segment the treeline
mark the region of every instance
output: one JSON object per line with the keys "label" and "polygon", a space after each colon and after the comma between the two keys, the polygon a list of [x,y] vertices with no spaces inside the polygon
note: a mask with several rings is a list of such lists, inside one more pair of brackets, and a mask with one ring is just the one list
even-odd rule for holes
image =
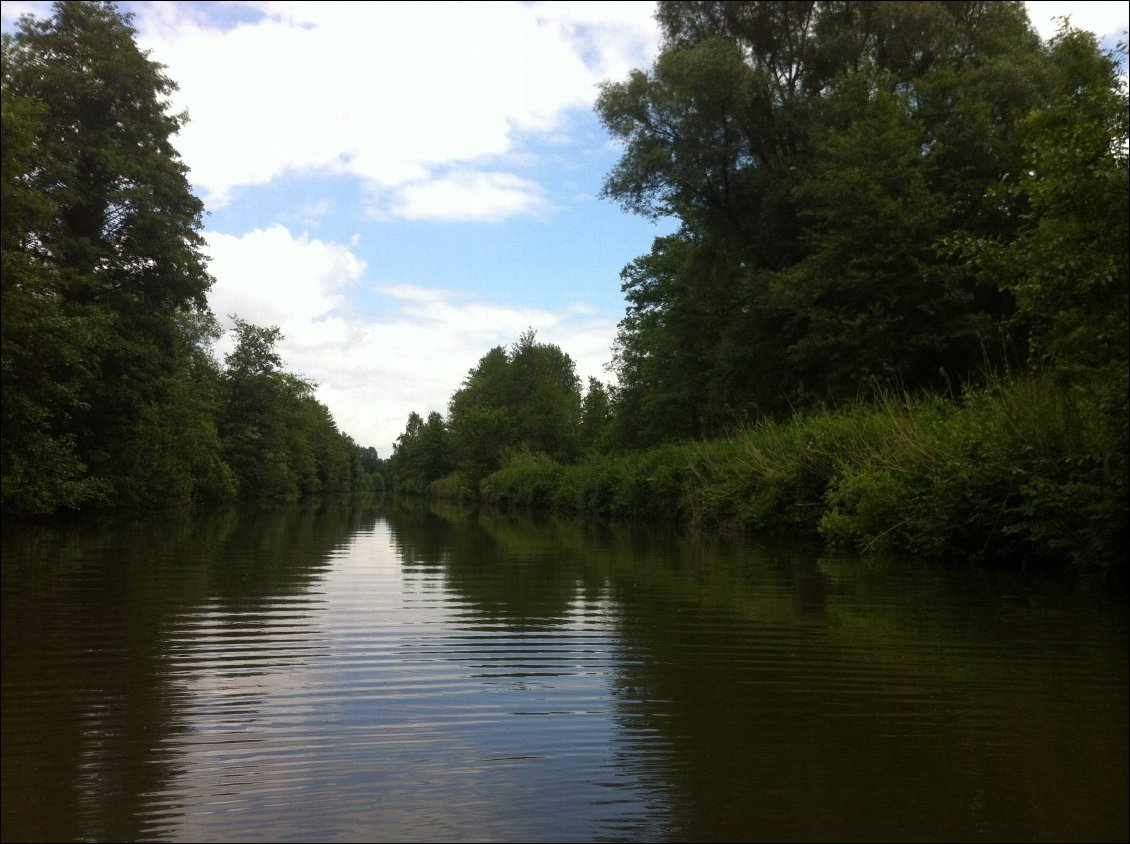
{"label": "treeline", "polygon": [[388,462],[388,473],[398,490],[425,494],[434,482],[444,477],[451,494],[474,495],[483,479],[519,455],[535,454],[556,462],[569,463],[594,453],[603,444],[611,413],[608,391],[597,379],[590,379],[588,391],[583,397],[573,360],[556,345],[538,343],[532,330],[525,332],[510,349],[496,347],[483,356],[450,400],[448,418],[433,410],[426,420],[412,412]]}
{"label": "treeline", "polygon": [[205,298],[212,281],[200,250],[202,204],[190,191],[185,167],[171,140],[185,118],[168,113],[167,97],[176,87],[138,47],[130,20],[109,3],[61,2],[49,20],[22,19],[16,32],[3,37],[2,138],[2,379],[0,447],[2,506],[6,514],[44,515],[68,508],[156,506],[254,498],[283,498],[372,487],[378,480],[376,454],[338,431],[327,409],[313,397],[313,384],[285,371],[274,348],[280,332],[236,320],[234,351],[221,363],[210,352],[220,332]]}
{"label": "treeline", "polygon": [[623,286],[629,305],[617,342],[619,443],[648,443],[721,435],[738,424],[856,398],[873,387],[955,393],[987,372],[1037,368],[1100,374],[1092,384],[1113,398],[1125,395],[1127,360],[1127,268],[1126,94],[1116,57],[1103,54],[1090,34],[1066,28],[1046,45],[1031,27],[1021,2],[662,2],[657,9],[665,43],[653,67],[604,86],[596,107],[603,123],[625,151],[605,183],[605,194],[633,212],[678,218],[682,227],[624,269]]}
{"label": "treeline", "polygon": [[[391,460],[392,477],[404,488],[466,493],[590,512],[672,516],[751,529],[799,527],[866,548],[888,546],[936,556],[1025,554],[1106,564],[1125,559],[1128,498],[1128,242],[1127,94],[1118,54],[1106,54],[1090,35],[1066,26],[1048,44],[1039,40],[1020,2],[660,2],[663,47],[653,67],[604,85],[596,110],[624,153],[605,183],[605,195],[632,212],[678,219],[680,228],[626,267],[621,277],[629,306],[616,340],[614,389],[593,382],[584,398],[562,352],[524,337],[512,350],[493,349],[470,374],[443,416],[412,419]],[[518,364],[542,357],[541,370]]]}

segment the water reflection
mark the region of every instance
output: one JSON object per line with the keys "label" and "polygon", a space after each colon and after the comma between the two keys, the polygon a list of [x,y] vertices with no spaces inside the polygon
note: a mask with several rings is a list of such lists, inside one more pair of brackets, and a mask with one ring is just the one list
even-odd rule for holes
{"label": "water reflection", "polygon": [[697,542],[662,532],[444,508],[351,505],[3,537],[3,835],[5,840],[468,840],[1126,839],[1127,831],[1127,604],[1048,584],[822,556],[805,549]]}
{"label": "water reflection", "polygon": [[195,518],[182,514],[51,528],[24,526],[3,534],[3,763],[2,767],[4,840],[135,840],[154,837],[162,821],[153,811],[152,795],[174,781],[180,762],[172,741],[187,732],[185,691],[175,679],[179,621],[209,606],[235,624],[247,623],[241,612],[272,595],[301,593],[312,582],[331,547],[367,516],[357,509],[294,507],[240,515],[230,512]]}
{"label": "water reflection", "polygon": [[[617,768],[638,790],[656,796],[665,838],[690,840],[864,838],[1007,838],[1072,840],[1081,836],[1081,818],[1101,837],[1124,837],[1127,773],[1125,606],[1121,605],[1099,622],[1087,597],[1067,598],[1060,583],[1024,585],[1012,578],[802,554],[795,550],[702,544],[674,537],[594,529],[573,523],[451,511],[447,526],[430,513],[428,536],[450,535],[429,562],[442,568],[449,586],[485,616],[522,628],[558,623],[581,596],[599,596],[609,608],[619,655],[609,689],[615,709]],[[486,574],[498,558],[509,568],[501,579]],[[412,557],[411,531],[405,525],[400,543]],[[1017,608],[1055,606],[1051,614]]]}

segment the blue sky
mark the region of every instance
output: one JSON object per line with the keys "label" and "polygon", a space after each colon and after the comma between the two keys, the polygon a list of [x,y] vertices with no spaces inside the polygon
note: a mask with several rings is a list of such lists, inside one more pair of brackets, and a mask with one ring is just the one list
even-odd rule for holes
{"label": "blue sky", "polygon": [[[195,189],[206,203],[205,234],[215,284],[209,298],[215,312],[283,329],[280,350],[289,368],[319,382],[318,393],[344,431],[387,457],[411,410],[445,412],[447,400],[482,355],[530,328],[574,357],[579,375],[610,381],[611,346],[625,309],[618,272],[673,224],[634,218],[597,194],[618,153],[591,110],[600,80],[622,80],[631,68],[650,66],[658,44],[651,3],[596,2],[496,3],[174,2],[120,4],[135,13],[140,42],[181,87],[171,105],[191,115],[177,142]],[[1127,2],[1028,3],[1033,22],[1046,38],[1055,31],[1054,16],[1070,14],[1075,24],[1104,36],[1127,29]],[[3,2],[4,29],[21,13],[50,14],[48,3]]]}

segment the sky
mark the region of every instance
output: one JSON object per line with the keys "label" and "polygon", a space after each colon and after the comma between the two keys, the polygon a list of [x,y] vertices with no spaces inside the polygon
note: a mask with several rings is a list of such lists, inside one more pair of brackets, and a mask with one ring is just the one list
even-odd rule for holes
{"label": "sky", "polygon": [[[619,153],[592,110],[602,80],[622,81],[632,68],[651,66],[659,41],[650,2],[225,2],[121,2],[134,15],[140,44],[179,86],[170,106],[191,118],[175,141],[206,210],[203,233],[215,283],[208,295],[213,312],[230,328],[229,315],[282,329],[280,352],[288,369],[318,383],[317,394],[345,433],[387,458],[411,411],[446,413],[448,399],[491,347],[511,345],[527,328],[572,356],[581,379],[615,380],[608,368],[618,322],[625,313],[619,271],[675,225],[631,216],[598,194]],[[1057,15],[1099,35],[1109,47],[1127,26],[1127,2],[1028,2],[1030,18],[1045,39],[1055,33]],[[23,13],[49,16],[49,2],[2,2],[4,31]],[[220,358],[231,348],[228,337],[216,349]]]}

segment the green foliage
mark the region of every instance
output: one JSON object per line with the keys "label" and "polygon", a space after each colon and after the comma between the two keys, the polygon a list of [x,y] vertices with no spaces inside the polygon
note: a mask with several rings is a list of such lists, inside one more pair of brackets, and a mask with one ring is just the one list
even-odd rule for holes
{"label": "green foliage", "polygon": [[220,412],[220,428],[226,460],[236,476],[241,497],[289,500],[314,494],[347,492],[372,486],[362,468],[360,450],[350,439],[339,432],[327,408],[313,397],[314,384],[284,370],[275,345],[282,337],[278,327],[262,328],[234,317],[237,344],[226,359],[223,387],[224,402]]}
{"label": "green foliage", "polygon": [[1008,559],[1053,560],[1083,566],[1122,568],[1125,563],[1127,488],[1125,460],[1114,451],[1102,409],[1084,392],[1066,390],[1046,375],[968,393],[960,407],[948,411],[919,404],[882,422],[891,429],[877,434],[870,448],[845,454],[828,490],[828,511],[821,520],[821,531],[832,540],[868,550],[882,548],[909,552],[935,559]]}
{"label": "green foliage", "polygon": [[179,389],[199,338],[192,331],[193,316],[205,313],[205,294],[211,282],[198,249],[202,205],[187,187],[186,169],[170,142],[183,120],[166,113],[166,98],[175,87],[136,45],[130,21],[107,3],[56,3],[53,17],[40,22],[26,17],[3,44],[3,455],[3,506],[6,511],[40,513],[97,502],[179,499],[194,481],[145,468],[126,457],[134,447],[163,455],[168,472],[200,458],[189,451],[201,442],[194,433],[183,437],[156,419],[168,411],[194,429],[199,420],[191,417],[205,405],[191,389]]}
{"label": "green foliage", "polygon": [[590,399],[583,417],[580,386],[572,360],[555,345],[539,344],[533,330],[523,333],[510,350],[499,347],[490,350],[469,373],[462,387],[451,397],[447,421],[436,412],[430,413],[426,423],[416,412],[410,414],[405,431],[399,437],[389,464],[396,487],[403,492],[461,498],[466,490],[477,491],[481,480],[505,465],[528,458],[569,462],[580,455],[582,447],[595,448],[604,435],[609,413],[607,395],[602,385],[590,386]]}
{"label": "green foliage", "polygon": [[82,507],[150,507],[258,497],[278,498],[375,488],[382,464],[338,431],[327,409],[313,398],[313,385],[285,371],[275,347],[281,333],[236,319],[237,345],[221,369],[209,351],[220,332],[205,300],[212,281],[200,250],[202,205],[189,188],[186,168],[171,142],[186,118],[168,113],[168,98],[176,86],[137,45],[130,17],[103,2],[59,2],[49,19],[22,18],[16,32],[3,38],[2,178],[4,199],[0,233],[2,269],[2,432],[0,436],[0,493],[5,514],[42,515]]}
{"label": "green foliage", "polygon": [[551,503],[551,496],[559,484],[564,467],[544,455],[525,452],[513,456],[504,467],[484,478],[480,484],[480,495],[483,500],[493,504],[526,507],[545,507]]}
{"label": "green foliage", "polygon": [[590,514],[619,519],[680,519],[683,515],[688,473],[687,449],[677,446],[669,446],[636,453],[594,457],[581,463],[564,466],[541,455],[522,453],[514,455],[503,468],[485,477],[480,484],[481,500],[496,504],[538,508],[551,508],[575,514]]}
{"label": "green foliage", "polygon": [[757,383],[771,383],[781,363],[780,342],[766,343],[762,339],[772,335],[766,323],[774,318],[747,306],[759,296],[753,276],[733,270],[733,257],[724,241],[699,236],[685,226],[678,234],[656,239],[651,254],[638,258],[622,271],[623,289],[629,304],[627,314],[620,324],[615,351],[615,364],[620,383],[616,393],[612,440],[621,447],[636,448],[660,443],[720,435],[748,407],[743,395]]}
{"label": "green foliage", "polygon": [[1098,53],[1090,35],[1064,28],[1051,44],[1056,64],[1057,100],[1029,116],[1026,167],[1016,191],[1031,207],[1018,238],[1006,243],[980,241],[982,265],[990,265],[1017,299],[1018,318],[1033,335],[1032,356],[1065,372],[1113,367],[1125,370],[1130,342],[1128,311],[1130,220],[1130,178],[1128,174],[1128,103],[1125,83],[1119,79],[1116,60]]}
{"label": "green foliage", "polygon": [[521,335],[510,351],[508,377],[508,404],[515,422],[515,440],[512,446],[546,454],[555,459],[566,462],[575,459],[579,452],[578,431],[581,419],[581,391],[573,360],[556,345],[536,343],[536,333],[530,330]]}
{"label": "green foliage", "polygon": [[[936,396],[884,394],[875,401],[821,413],[799,414],[787,423],[763,422],[732,438],[595,457],[567,467],[536,454],[520,453],[480,483],[481,500],[502,505],[544,508],[614,519],[645,519],[683,524],[699,531],[757,534],[823,535],[829,542],[865,553],[897,552],[943,562],[1043,563],[1095,567],[1125,574],[1128,492],[1125,451],[1118,447],[1104,409],[1089,392],[1065,390],[1049,375],[971,389],[957,403]],[[462,483],[446,483],[448,487],[467,489]]]}
{"label": "green foliage", "polygon": [[1021,3],[663,3],[658,6],[665,44],[652,69],[603,86],[596,108],[606,127],[625,147],[605,184],[605,193],[630,211],[677,217],[682,228],[624,269],[624,290],[630,306],[617,339],[617,428],[622,446],[718,436],[758,420],[870,393],[875,385],[952,390],[1009,351],[1001,339],[1014,306],[1008,286],[979,278],[961,259],[935,245],[960,234],[1011,239],[1022,223],[1023,203],[995,201],[990,192],[1015,182],[1022,169],[1024,116],[1053,99],[1054,60],[1028,25]]}
{"label": "green foliage", "polygon": [[591,376],[588,381],[588,387],[581,404],[579,439],[581,447],[587,455],[606,450],[609,446],[610,427],[612,420],[612,407],[610,395],[605,385]]}
{"label": "green foliage", "polygon": [[171,142],[185,117],[167,113],[167,98],[177,87],[137,45],[130,16],[119,13],[112,4],[100,2],[58,2],[50,19],[21,18],[17,33],[4,41],[4,86],[13,96],[43,103],[42,130],[36,138],[40,166],[24,173],[25,184],[52,203],[55,212],[27,247],[48,266],[62,270],[55,282],[71,299],[99,301],[122,314],[143,309],[206,305],[205,294],[211,282],[199,251],[202,204],[189,190],[186,168]]}
{"label": "green foliage", "polygon": [[485,355],[450,400],[448,424],[452,439],[455,463],[474,487],[484,476],[502,467],[508,455],[524,451],[546,455],[560,462],[576,459],[580,451],[581,394],[572,359],[555,345],[537,343],[534,331],[526,331],[509,351],[497,346]]}
{"label": "green foliage", "polygon": [[474,501],[477,497],[476,493],[471,487],[467,478],[463,473],[456,471],[434,481],[429,485],[428,494],[431,498],[455,501]]}
{"label": "green foliage", "polygon": [[[682,226],[622,271],[628,309],[617,336],[610,442],[622,450],[706,438],[682,455],[682,494],[664,499],[695,524],[729,529],[822,531],[830,540],[864,549],[886,548],[940,559],[1045,558],[1085,565],[1125,566],[1128,430],[1128,105],[1116,57],[1103,54],[1091,37],[1066,27],[1048,46],[1040,43],[1019,3],[662,2],[657,9],[665,44],[653,67],[602,87],[597,113],[625,151],[605,182],[605,194],[637,214],[675,217]],[[561,507],[610,514],[630,513],[640,475],[628,458],[614,458],[567,468],[556,500]],[[1026,359],[1031,372],[997,384],[987,375]]]}
{"label": "green foliage", "polygon": [[450,434],[440,414],[431,411],[426,422],[413,411],[409,417],[405,432],[398,437],[390,463],[393,476],[398,489],[405,492],[421,495],[426,493],[431,483],[448,475],[454,467]]}
{"label": "green foliage", "polygon": [[881,383],[914,387],[945,383],[938,368],[964,375],[982,361],[983,348],[994,335],[994,314],[979,311],[968,285],[969,274],[938,259],[932,244],[945,227],[948,209],[929,185],[929,160],[922,155],[923,133],[909,94],[870,91],[874,81],[858,75],[837,94],[852,117],[843,129],[823,131],[816,140],[818,154],[808,177],[795,191],[806,254],[795,265],[773,276],[770,301],[789,315],[791,343],[786,357],[797,377],[795,395],[802,404],[829,397],[842,401],[854,398],[865,384]]}

